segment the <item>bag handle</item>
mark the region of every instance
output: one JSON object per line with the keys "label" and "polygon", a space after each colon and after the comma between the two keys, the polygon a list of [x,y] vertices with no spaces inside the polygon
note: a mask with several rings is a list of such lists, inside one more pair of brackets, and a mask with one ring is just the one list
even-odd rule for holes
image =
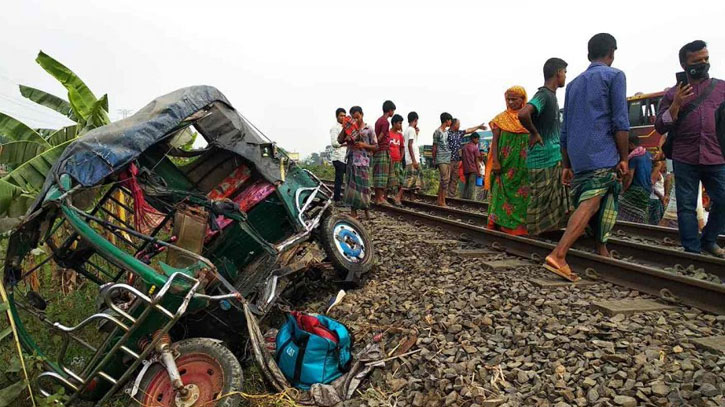
{"label": "bag handle", "polygon": [[301,371],[304,358],[306,350],[310,337],[309,335],[302,338],[301,342],[299,345],[297,358],[295,364],[293,380],[294,383],[301,383],[300,379],[301,377]]}
{"label": "bag handle", "polygon": [[275,360],[278,365],[279,365],[282,352],[282,350],[286,348],[293,339],[291,335],[277,350],[276,348]]}
{"label": "bag handle", "polygon": [[351,369],[352,365],[353,358],[351,350],[352,350],[354,345],[355,339],[353,334],[351,330],[344,324],[338,321],[337,322],[347,331],[347,335],[350,341],[349,348],[349,357],[348,361],[344,365],[341,363],[341,359],[340,355],[342,348],[341,343],[338,343],[335,349],[336,355],[337,355],[338,367],[341,372],[346,373]]}

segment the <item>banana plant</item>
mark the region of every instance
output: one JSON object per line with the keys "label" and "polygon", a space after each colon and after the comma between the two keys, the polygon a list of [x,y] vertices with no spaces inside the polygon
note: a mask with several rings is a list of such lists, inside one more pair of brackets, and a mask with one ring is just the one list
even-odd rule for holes
{"label": "banana plant", "polygon": [[41,190],[47,173],[66,147],[76,138],[90,130],[110,123],[107,94],[98,99],[84,82],[71,70],[41,50],[35,60],[44,70],[60,82],[67,91],[67,100],[36,88],[20,85],[20,94],[30,100],[62,115],[76,123],[59,129],[35,129],[4,113],[0,113],[0,135],[4,142],[0,146],[0,164],[5,165],[11,171],[0,179],[0,217],[18,217],[23,215]]}

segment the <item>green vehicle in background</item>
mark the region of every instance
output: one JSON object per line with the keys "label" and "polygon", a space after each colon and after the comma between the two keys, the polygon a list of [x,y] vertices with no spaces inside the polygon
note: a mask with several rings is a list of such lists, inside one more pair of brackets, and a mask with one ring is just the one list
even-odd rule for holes
{"label": "green vehicle in background", "polygon": [[[241,390],[242,372],[236,354],[243,350],[250,316],[264,316],[295,277],[321,258],[333,265],[347,283],[356,284],[373,263],[373,245],[363,226],[353,218],[331,212],[331,191],[313,174],[296,166],[233,107],[217,89],[203,85],[181,89],[156,99],[129,118],[92,130],[71,144],[54,165],[36,202],[9,239],[3,275],[20,338],[26,350],[44,358],[48,369],[37,378],[37,386],[46,397],[62,388],[71,401],[88,400],[100,406],[126,385],[135,403],[145,406],[235,406],[242,400],[233,392]],[[47,282],[35,290],[26,282],[50,264],[82,281],[80,290],[92,299],[73,304],[87,313],[80,321],[53,320],[48,292],[58,288]],[[180,147],[195,131],[207,146],[195,149]],[[32,257],[40,250],[48,255],[38,263]]]}

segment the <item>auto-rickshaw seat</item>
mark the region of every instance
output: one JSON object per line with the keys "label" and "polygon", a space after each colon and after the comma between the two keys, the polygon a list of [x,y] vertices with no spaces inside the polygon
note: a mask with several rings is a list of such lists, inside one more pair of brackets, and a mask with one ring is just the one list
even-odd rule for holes
{"label": "auto-rickshaw seat", "polygon": [[229,174],[242,165],[246,164],[246,160],[234,153],[221,149],[213,148],[200,156],[191,163],[180,167],[179,168],[196,188],[202,193],[207,194],[220,184]]}

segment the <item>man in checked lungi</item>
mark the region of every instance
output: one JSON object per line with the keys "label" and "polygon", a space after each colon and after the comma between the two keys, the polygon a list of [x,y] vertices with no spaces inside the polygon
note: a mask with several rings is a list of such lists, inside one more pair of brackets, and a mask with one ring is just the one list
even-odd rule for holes
{"label": "man in checked lungi", "polygon": [[629,121],[626,94],[626,78],[622,71],[611,67],[617,45],[615,38],[605,32],[592,37],[588,44],[590,66],[567,86],[561,135],[562,157],[563,161],[562,182],[572,186],[572,196],[576,209],[569,219],[566,230],[555,249],[546,258],[543,267],[571,281],[579,280],[565,260],[568,251],[589,225],[594,236],[597,253],[603,256],[609,256],[606,244],[616,221],[618,209],[618,196],[621,190],[621,177],[629,172],[628,165],[629,145],[628,141]]}
{"label": "man in checked lungi", "polygon": [[529,149],[526,159],[529,187],[529,202],[527,207],[526,222],[528,235],[538,235],[545,232],[559,229],[565,226],[571,208],[568,191],[561,181],[563,168],[561,161],[559,106],[555,91],[564,87],[566,82],[567,64],[563,59],[551,58],[545,62],[543,69],[545,83],[525,106],[518,113],[520,122],[529,132]]}
{"label": "man in checked lungi", "polygon": [[392,164],[390,153],[390,124],[388,120],[395,114],[396,106],[392,101],[388,100],[383,103],[382,109],[384,114],[376,121],[374,129],[377,140],[377,149],[373,155],[372,164],[372,185],[374,189],[375,199],[375,204],[383,204],[387,203],[385,195],[388,185],[389,177],[391,172]]}

